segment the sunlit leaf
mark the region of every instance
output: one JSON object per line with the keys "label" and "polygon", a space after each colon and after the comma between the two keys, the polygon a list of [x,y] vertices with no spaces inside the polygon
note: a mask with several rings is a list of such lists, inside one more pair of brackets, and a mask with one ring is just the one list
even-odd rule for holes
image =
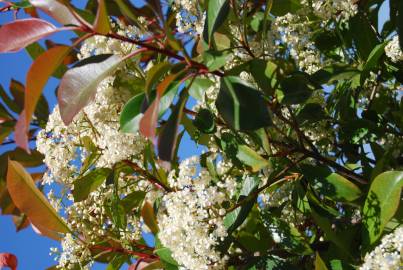
{"label": "sunlit leaf", "polygon": [[155,234],[157,234],[159,230],[157,221],[152,204],[150,202],[146,201],[145,201],[142,208],[141,213],[142,219],[143,217],[144,222],[151,231],[152,232]]}
{"label": "sunlit leaf", "polygon": [[62,120],[67,126],[73,120],[74,116],[84,108],[95,96],[97,87],[99,83],[113,72],[119,65],[124,58],[114,55],[101,62],[88,64],[71,69],[66,72],[61,81],[58,93],[58,98]]}
{"label": "sunlit leaf", "polygon": [[72,193],[74,197],[74,201],[77,202],[85,200],[91,192],[95,191],[106,179],[110,174],[111,174],[112,170],[108,168],[100,168],[93,171],[92,171],[82,177],[79,178],[75,180],[73,184],[74,186]]}
{"label": "sunlit leaf", "polygon": [[31,222],[42,234],[55,239],[58,239],[58,233],[67,233],[69,230],[67,226],[43,195],[35,185],[32,178],[18,162],[9,160],[8,164],[7,179],[7,187],[11,197],[16,206],[24,213],[27,215]]}
{"label": "sunlit leaf", "polygon": [[104,0],[98,0],[98,8],[96,18],[94,25],[94,31],[101,34],[105,35],[109,33],[111,29],[111,28],[105,2]]}
{"label": "sunlit leaf", "polygon": [[76,16],[80,16],[77,14],[73,15],[72,10],[68,8],[60,2],[56,0],[29,0],[29,1],[32,5],[33,6],[42,10],[49,15],[55,19],[55,20],[64,25],[81,25],[81,23],[77,20]]}
{"label": "sunlit leaf", "polygon": [[[30,122],[38,102],[39,101],[44,87],[49,78],[62,62],[64,58],[70,51],[70,47],[66,46],[58,46],[50,49],[42,54],[34,61],[29,70],[27,76],[25,94],[24,111],[21,113],[26,114],[22,117],[20,117],[16,126],[16,133],[27,133]],[[16,136],[16,144],[25,149],[27,148],[27,141],[28,137],[24,135]]]}
{"label": "sunlit leaf", "polygon": [[33,18],[28,19],[22,19],[3,25],[0,29],[0,53],[9,52],[15,52],[23,48],[32,43],[61,30],[64,30],[61,28],[57,28],[49,22],[39,19]]}
{"label": "sunlit leaf", "polygon": [[367,245],[373,245],[381,235],[385,226],[394,215],[398,209],[401,197],[401,192],[403,185],[403,171],[387,171],[377,176],[373,181],[370,187],[363,210],[363,228],[364,226],[363,235],[364,239]]}

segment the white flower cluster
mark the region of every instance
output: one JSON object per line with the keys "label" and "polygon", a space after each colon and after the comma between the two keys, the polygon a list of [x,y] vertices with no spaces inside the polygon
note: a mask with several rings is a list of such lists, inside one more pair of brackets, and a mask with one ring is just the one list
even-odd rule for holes
{"label": "white flower cluster", "polygon": [[403,227],[398,227],[394,232],[387,235],[383,237],[380,245],[376,247],[373,251],[369,253],[365,256],[364,263],[360,268],[360,270],[398,270],[402,269],[403,263]]}
{"label": "white flower cluster", "polygon": [[[313,32],[312,26],[315,24],[319,24],[324,27],[328,21],[332,19],[345,21],[356,14],[358,10],[356,4],[351,0],[322,0],[306,1],[302,1],[302,7],[297,13],[293,14],[289,13],[283,16],[275,18],[273,26],[273,30],[281,41],[287,45],[290,51],[290,55],[295,59],[300,68],[310,74],[315,72],[321,68],[322,62],[320,54],[312,40]],[[319,19],[319,21],[311,20],[309,15],[312,11]]]}
{"label": "white flower cluster", "polygon": [[[354,16],[358,11],[358,7],[356,3],[358,1],[348,0],[312,0],[312,7],[315,15],[325,20],[328,20],[332,18],[338,20],[345,21]],[[304,5],[309,5],[307,0],[303,1]]]}
{"label": "white flower cluster", "polygon": [[[57,268],[60,269],[77,269],[77,268],[85,270],[89,270],[92,264],[91,262],[91,251],[85,247],[83,250],[83,246],[78,239],[73,236],[73,235],[69,233],[64,236],[61,242],[61,247],[63,252],[54,259],[58,259],[58,264]],[[58,249],[56,248],[51,248],[51,253],[58,254]],[[87,261],[90,263],[82,263]]]}
{"label": "white flower cluster", "polygon": [[403,61],[403,53],[400,47],[399,42],[399,36],[395,35],[392,40],[386,45],[385,50],[386,55],[393,61],[391,62],[395,62]]}
{"label": "white flower cluster", "polygon": [[315,47],[314,42],[311,40],[312,32],[309,26],[309,21],[306,21],[304,15],[300,15],[288,13],[286,15],[276,18],[273,26],[279,37],[285,44],[287,44],[290,50],[290,54],[297,62],[300,68],[310,74],[315,72],[320,69],[321,64],[320,53]]}
{"label": "white flower cluster", "polygon": [[179,190],[166,194],[163,198],[162,204],[165,209],[164,213],[159,214],[158,218],[161,230],[159,236],[161,243],[172,251],[172,256],[182,265],[188,269],[221,269],[226,259],[220,252],[216,250],[218,244],[228,235],[223,223],[223,217],[226,212],[220,206],[224,201],[228,200],[231,195],[226,191],[227,187],[231,190],[235,189],[233,181],[229,180],[212,185],[212,178],[207,170],[202,168],[198,169],[199,162],[198,157],[193,157],[182,162],[179,168],[179,172],[177,177],[173,171],[169,176],[169,183]]}
{"label": "white flower cluster", "polygon": [[191,34],[193,33],[201,35],[203,31],[203,29],[205,18],[205,14],[201,14],[198,8],[199,2],[197,1],[179,0],[175,0],[172,5],[173,9],[177,12],[176,15],[176,21],[178,32],[183,33],[187,33]]}

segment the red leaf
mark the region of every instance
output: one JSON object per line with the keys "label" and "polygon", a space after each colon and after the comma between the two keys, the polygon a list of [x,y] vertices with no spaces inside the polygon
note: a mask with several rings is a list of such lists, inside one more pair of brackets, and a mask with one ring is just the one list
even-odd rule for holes
{"label": "red leaf", "polygon": [[26,84],[24,106],[24,110],[21,114],[15,127],[16,137],[15,135],[16,144],[27,151],[28,151],[28,138],[27,134],[30,122],[36,106],[48,79],[63,61],[65,57],[70,51],[70,47],[66,46],[56,46],[43,53],[33,62],[27,75]]}
{"label": "red leaf", "polygon": [[67,7],[58,1],[52,0],[30,0],[30,2],[33,6],[42,10],[53,18],[60,23],[66,25],[81,25],[81,24],[75,16],[79,17],[79,15],[77,14],[73,14],[73,10]]}
{"label": "red leaf", "polygon": [[17,270],[18,261],[16,256],[10,253],[0,253],[0,268],[4,267],[8,267],[12,270]]}
{"label": "red leaf", "polygon": [[[92,63],[70,69],[64,75],[61,81],[58,92],[58,99],[60,108],[61,118],[66,125],[70,124],[75,116],[77,114],[95,97],[98,84],[108,76],[115,71],[115,70],[125,58],[123,58],[117,55],[113,55],[100,62]],[[97,60],[101,55],[90,57]]]}
{"label": "red leaf", "polygon": [[178,77],[179,73],[173,74],[166,77],[157,87],[157,94],[155,99],[151,105],[144,114],[144,115],[140,121],[139,129],[141,134],[151,139],[155,138],[155,129],[156,131],[158,117],[160,100],[163,94],[170,84]]}
{"label": "red leaf", "polygon": [[28,126],[26,123],[25,111],[24,109],[21,113],[15,126],[15,133],[14,135],[16,144],[21,148],[25,150],[28,154],[30,151],[28,143]]}
{"label": "red leaf", "polygon": [[30,19],[25,19],[17,20],[13,22],[3,25],[0,29],[0,53],[9,52],[15,52],[25,47],[30,44],[39,40],[53,33],[63,30],[63,28],[57,28],[52,24],[46,21],[40,19],[32,18]]}

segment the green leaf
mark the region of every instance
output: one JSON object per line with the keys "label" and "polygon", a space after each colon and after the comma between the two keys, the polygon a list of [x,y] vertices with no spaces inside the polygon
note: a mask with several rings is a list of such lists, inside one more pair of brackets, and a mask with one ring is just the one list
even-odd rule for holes
{"label": "green leaf", "polygon": [[363,209],[363,228],[364,226],[363,235],[364,241],[367,246],[374,244],[381,235],[385,226],[394,215],[398,208],[400,202],[401,190],[403,186],[403,171],[388,171],[377,176],[373,181],[370,187]]}
{"label": "green leaf", "polygon": [[189,92],[190,96],[191,96],[197,100],[202,101],[207,89],[213,85],[214,83],[209,79],[205,78],[201,78],[197,77],[198,78],[195,78],[189,90]]}
{"label": "green leaf", "polygon": [[355,200],[359,198],[362,193],[359,187],[342,176],[338,174],[331,171],[328,167],[320,166],[302,165],[301,170],[304,175],[307,179],[318,192],[336,201],[346,201],[350,202]]}
{"label": "green leaf", "polygon": [[146,81],[145,90],[146,93],[150,93],[160,81],[160,80],[172,67],[172,65],[168,62],[161,62],[151,67],[151,68],[147,73]]}
{"label": "green leaf", "polygon": [[150,202],[146,201],[145,201],[143,205],[143,207],[141,211],[141,215],[143,218],[144,222],[151,231],[153,233],[156,235],[157,234],[159,230],[157,220],[154,211],[153,207]]}
{"label": "green leaf", "polygon": [[[100,82],[112,73],[113,73],[125,58],[115,55],[114,55],[101,62],[97,63],[93,63],[73,68],[66,72],[61,81],[58,92],[58,98],[60,109],[61,118],[66,125],[70,124],[77,113],[79,113],[95,96],[97,87]],[[92,58],[97,56],[93,56]]]}
{"label": "green leaf", "polygon": [[316,252],[315,261],[315,270],[328,270],[327,266],[326,265],[322,259],[321,258],[318,252]]}
{"label": "green leaf", "polygon": [[128,259],[126,255],[118,255],[114,257],[107,266],[106,269],[107,270],[119,270],[127,260]]}
{"label": "green leaf", "polygon": [[208,51],[203,52],[203,62],[207,67],[210,70],[208,71],[213,71],[218,69],[222,67],[227,63],[227,59],[229,55],[228,53],[219,51],[208,50]]}
{"label": "green leaf", "polygon": [[160,248],[154,251],[154,253],[158,255],[160,259],[161,260],[172,265],[179,266],[179,265],[172,257],[172,253],[170,249],[168,248],[162,247],[164,248]]}
{"label": "green leaf", "polygon": [[252,149],[249,147],[245,145],[239,145],[238,147],[238,151],[236,157],[247,166],[251,167],[251,168],[253,172],[257,172],[264,168],[268,166],[269,164],[268,160],[267,160],[262,157]]}
{"label": "green leaf", "polygon": [[326,116],[324,110],[320,104],[316,103],[308,103],[304,105],[304,106],[298,113],[296,116],[296,119],[300,125],[311,124],[312,124],[326,118]]}
{"label": "green leaf", "polygon": [[367,60],[372,50],[379,42],[377,37],[371,25],[369,20],[362,13],[358,13],[357,15],[350,19],[349,23],[350,27],[351,35],[354,41],[354,43],[358,51],[359,55],[362,60]]}
{"label": "green leaf", "polygon": [[264,224],[270,234],[275,242],[280,246],[289,251],[299,255],[307,255],[312,254],[312,250],[309,245],[307,239],[296,229],[292,223],[288,223],[279,218],[275,217],[274,215],[269,212],[264,212]]}
{"label": "green leaf", "polygon": [[85,200],[91,192],[95,191],[106,179],[110,174],[111,174],[112,170],[108,168],[99,168],[95,170],[90,172],[82,177],[79,178],[74,181],[74,188],[72,192],[74,197],[75,202],[77,202]]}
{"label": "green leaf", "polygon": [[297,104],[305,102],[312,94],[312,93],[315,88],[311,82],[307,74],[301,73],[295,73],[281,81],[281,89],[284,96],[280,103],[289,104]]}
{"label": "green leaf", "polygon": [[144,106],[145,93],[140,93],[129,100],[125,105],[120,115],[120,128],[122,132],[133,133],[137,133],[139,129],[139,127],[140,121],[143,116],[142,110],[143,104]]}
{"label": "green leaf", "polygon": [[32,178],[27,172],[22,165],[15,161],[9,160],[7,172],[7,189],[14,203],[19,209],[19,210],[27,215],[31,223],[44,235],[57,240],[61,239],[59,233],[66,233],[70,231],[67,226],[55,210],[46,199],[39,189],[36,187]]}
{"label": "green leaf", "polygon": [[214,115],[210,110],[202,108],[198,112],[194,120],[193,119],[193,124],[202,132],[208,134],[214,133],[216,131],[215,120]]}
{"label": "green leaf", "polygon": [[[240,207],[229,213],[224,217],[224,225],[227,229],[229,235],[239,227],[239,226],[243,224],[254,204],[256,200],[251,200],[245,203]],[[260,182],[260,179],[256,176],[252,176],[250,177],[246,177],[243,182],[241,191],[238,197],[238,202],[243,200],[257,189]]]}
{"label": "green leaf", "polygon": [[229,0],[213,0],[208,2],[207,14],[205,24],[206,25],[203,33],[203,37],[206,43],[210,44],[210,41],[214,32],[223,24],[227,17],[230,9]]}
{"label": "green leaf", "polygon": [[133,192],[129,194],[120,201],[120,202],[124,208],[126,213],[130,213],[132,210],[132,209],[137,207],[140,206],[144,199],[146,194],[146,192],[142,191],[133,191]]}
{"label": "green leaf", "polygon": [[244,84],[238,77],[229,76],[221,78],[220,85],[220,90],[216,102],[216,106],[218,111],[228,125],[237,130],[254,130],[271,125],[271,120],[267,106],[261,93],[248,85]]}
{"label": "green leaf", "polygon": [[259,88],[266,92],[266,93],[272,90],[272,82],[273,78],[269,75],[274,75],[271,69],[273,68],[272,64],[274,64],[272,62],[268,62],[261,59],[253,59],[250,63],[250,71]]}
{"label": "green leaf", "polygon": [[288,13],[294,13],[301,8],[301,5],[299,0],[274,0],[273,3],[271,10],[271,13],[276,16],[283,16],[287,14]]}

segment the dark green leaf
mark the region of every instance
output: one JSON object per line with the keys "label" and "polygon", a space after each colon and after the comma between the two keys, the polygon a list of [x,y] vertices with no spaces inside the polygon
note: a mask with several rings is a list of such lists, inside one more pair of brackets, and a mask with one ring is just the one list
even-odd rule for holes
{"label": "dark green leaf", "polygon": [[220,86],[220,90],[216,102],[216,106],[218,111],[228,125],[237,130],[254,130],[271,125],[271,120],[267,106],[263,97],[260,92],[245,84],[237,77],[229,76],[221,79]]}
{"label": "dark green leaf", "polygon": [[317,191],[321,194],[337,201],[353,201],[359,198],[362,193],[358,186],[348,180],[342,176],[338,174],[331,171],[328,167],[320,166],[303,165],[301,168],[303,174]]}
{"label": "dark green leaf", "polygon": [[210,39],[211,39],[214,32],[223,24],[227,17],[230,9],[229,0],[215,0],[211,1],[208,1],[207,16],[206,15],[205,28],[203,33],[203,37],[206,43],[210,43]]}
{"label": "dark green leaf", "polygon": [[194,120],[193,121],[194,125],[202,132],[207,134],[214,133],[216,129],[214,115],[210,110],[201,108],[198,112]]}
{"label": "dark green leaf", "polygon": [[281,102],[285,104],[297,104],[305,102],[312,94],[315,87],[311,82],[307,74],[301,73],[296,73],[288,77],[281,81],[281,89],[284,96]]}

